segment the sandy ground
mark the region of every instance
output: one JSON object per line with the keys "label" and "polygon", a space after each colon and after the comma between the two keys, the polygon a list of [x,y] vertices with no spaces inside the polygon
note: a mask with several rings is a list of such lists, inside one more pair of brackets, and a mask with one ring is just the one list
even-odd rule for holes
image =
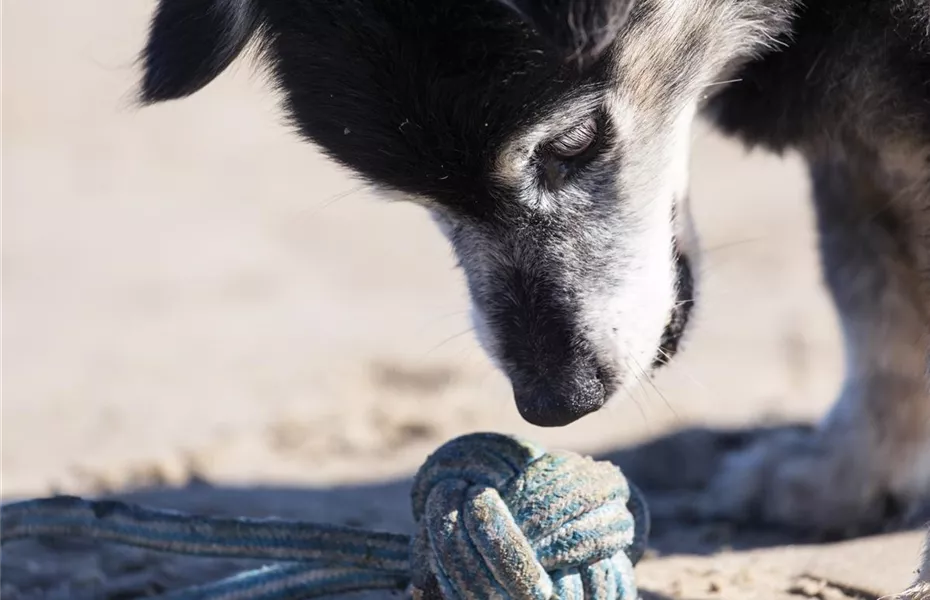
{"label": "sandy ground", "polygon": [[[706,250],[699,321],[684,355],[649,387],[566,429],[538,430],[520,422],[504,379],[492,369],[470,335],[463,284],[444,242],[419,208],[383,202],[281,127],[273,99],[244,63],[192,100],[140,111],[132,107],[133,57],[141,43],[151,0],[5,0],[3,7],[3,378],[2,481],[4,499],[59,492],[124,494],[155,505],[218,513],[286,516],[408,530],[407,479],[428,452],[452,436],[478,429],[518,433],[557,447],[617,458],[635,477],[700,480],[713,465],[709,428],[738,428],[768,421],[813,420],[827,408],[838,387],[841,366],[835,318],[819,282],[804,175],[797,161],[749,155],[701,129],[695,142],[693,188],[698,222]],[[831,545],[797,545],[777,532],[756,532],[658,523],[653,554],[639,568],[642,585],[657,598],[875,598],[909,584],[920,544],[915,532]],[[144,552],[72,544],[24,543],[3,550],[3,598],[125,597],[227,573],[235,564],[181,561]],[[669,457],[683,453],[703,460],[690,471]],[[683,428],[693,433],[636,446]]]}

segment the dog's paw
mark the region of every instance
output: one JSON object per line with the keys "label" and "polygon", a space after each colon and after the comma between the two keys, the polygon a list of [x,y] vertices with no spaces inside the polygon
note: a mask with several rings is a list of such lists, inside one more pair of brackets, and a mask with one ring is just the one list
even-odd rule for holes
{"label": "dog's paw", "polygon": [[695,508],[701,518],[778,525],[799,529],[818,536],[845,537],[877,531],[887,522],[890,510],[888,496],[881,488],[879,475],[864,453],[850,440],[828,440],[816,431],[786,430],[770,436],[762,437],[754,443],[725,457],[718,472],[701,495]]}

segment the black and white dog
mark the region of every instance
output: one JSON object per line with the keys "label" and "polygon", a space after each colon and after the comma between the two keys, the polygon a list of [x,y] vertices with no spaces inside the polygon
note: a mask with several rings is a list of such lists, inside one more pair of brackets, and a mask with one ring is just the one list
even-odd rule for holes
{"label": "black and white dog", "polygon": [[814,434],[777,437],[733,456],[707,495],[707,515],[764,520],[809,528],[842,529],[880,523],[891,509],[912,509],[930,496],[930,78],[930,4],[922,0],[383,0],[160,0],[145,53],[142,101],[150,103],[184,97],[205,86],[253,42],[299,133],[388,194],[424,205],[448,237],[466,274],[477,331],[486,350],[511,380],[519,412],[533,424],[560,427],[599,409],[614,395],[675,354],[695,298],[691,263],[698,258],[687,203],[690,130],[699,110],[747,144],[801,152],[811,168],[825,274],[844,327],[849,377],[836,407]]}

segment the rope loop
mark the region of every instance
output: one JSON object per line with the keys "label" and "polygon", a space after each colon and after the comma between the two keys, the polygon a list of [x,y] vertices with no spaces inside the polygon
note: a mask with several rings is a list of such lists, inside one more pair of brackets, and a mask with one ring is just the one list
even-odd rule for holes
{"label": "rope loop", "polygon": [[547,452],[528,442],[497,434],[473,434],[453,440],[436,451],[419,470],[413,482],[412,501],[417,530],[412,539],[408,536],[298,521],[200,516],[146,508],[115,501],[92,501],[71,497],[39,499],[2,506],[0,543],[43,536],[78,536],[177,554],[277,561],[268,567],[242,573],[217,582],[170,592],[162,600],[301,600],[350,591],[408,588],[417,600],[637,600],[633,567],[642,556],[648,535],[649,516],[640,493],[629,485],[617,466],[566,452]]}

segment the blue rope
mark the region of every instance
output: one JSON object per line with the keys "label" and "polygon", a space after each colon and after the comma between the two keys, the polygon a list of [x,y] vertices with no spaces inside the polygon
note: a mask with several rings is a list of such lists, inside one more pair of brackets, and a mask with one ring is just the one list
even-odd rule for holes
{"label": "blue rope", "polygon": [[91,501],[66,495],[5,505],[0,512],[0,543],[42,536],[79,536],[177,554],[272,561],[280,564],[246,572],[220,581],[157,596],[164,600],[300,600],[353,591],[409,588],[417,599],[428,600],[539,599],[637,600],[633,569],[645,550],[650,518],[641,495],[627,483],[617,466],[566,452],[547,453],[530,443],[499,434],[473,434],[450,441],[431,456],[415,476],[412,493],[413,510],[418,526],[414,537],[288,520],[208,517],[145,508],[116,501]]}

